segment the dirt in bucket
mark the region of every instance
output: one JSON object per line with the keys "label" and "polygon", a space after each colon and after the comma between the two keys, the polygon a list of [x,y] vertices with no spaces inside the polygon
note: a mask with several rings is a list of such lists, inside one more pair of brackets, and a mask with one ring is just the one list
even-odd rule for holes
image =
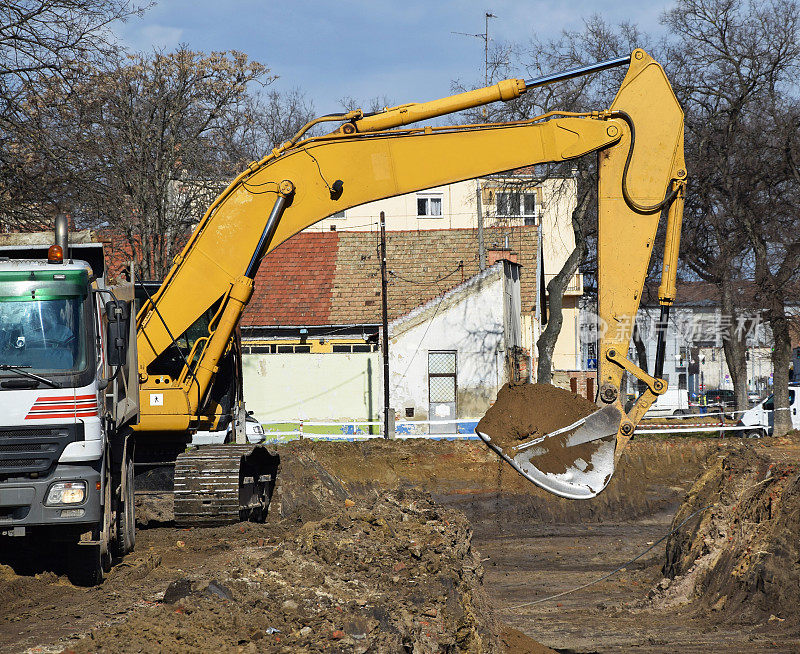
{"label": "dirt in bucket", "polygon": [[[489,436],[493,444],[497,445],[504,453],[513,458],[517,453],[514,448],[527,441],[565,427],[598,410],[594,403],[567,390],[547,384],[506,384],[500,391],[494,404],[477,425],[477,430]],[[600,446],[599,442],[590,442],[568,448],[564,446],[571,433],[567,432],[544,441],[535,447],[541,453],[531,458],[532,463],[543,472],[562,475],[579,458],[587,464],[586,470],[590,469],[592,456]]]}

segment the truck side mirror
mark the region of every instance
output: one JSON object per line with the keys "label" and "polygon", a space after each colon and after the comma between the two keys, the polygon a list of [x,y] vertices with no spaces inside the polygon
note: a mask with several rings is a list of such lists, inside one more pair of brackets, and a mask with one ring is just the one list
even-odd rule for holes
{"label": "truck side mirror", "polygon": [[107,358],[109,366],[124,366],[127,360],[129,321],[130,314],[129,303],[124,301],[113,300],[106,303],[105,308],[107,323],[106,335],[107,351]]}

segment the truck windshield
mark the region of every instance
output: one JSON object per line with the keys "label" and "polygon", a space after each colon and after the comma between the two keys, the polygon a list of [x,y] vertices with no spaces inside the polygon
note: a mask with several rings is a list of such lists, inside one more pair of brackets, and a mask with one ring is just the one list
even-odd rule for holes
{"label": "truck windshield", "polygon": [[[46,299],[25,300],[21,298],[0,297],[0,364],[23,367],[33,372],[80,372],[87,367],[87,350],[84,305],[87,296],[50,296]],[[13,376],[14,372],[10,371],[2,374]]]}

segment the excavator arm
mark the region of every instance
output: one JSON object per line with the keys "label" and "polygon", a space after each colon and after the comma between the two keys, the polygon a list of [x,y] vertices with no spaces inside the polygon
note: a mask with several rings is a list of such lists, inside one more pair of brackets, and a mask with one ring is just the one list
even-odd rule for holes
{"label": "excavator arm", "polygon": [[[598,151],[599,160],[599,315],[608,326],[601,345],[600,400],[620,412],[616,431],[617,457],[638,420],[667,384],[638,369],[627,357],[632,321],[637,311],[661,212],[668,209],[667,245],[660,295],[665,307],[673,301],[685,171],[683,160],[683,114],[661,67],[640,49],[629,58],[597,64],[587,72],[629,62],[628,73],[610,109],[586,114],[551,113],[528,121],[433,128],[395,129],[411,123],[500,100],[511,100],[541,84],[566,77],[553,76],[544,80],[506,80],[493,86],[426,103],[405,105],[369,115],[356,112],[319,119],[238,176],[207,210],[152,301],[143,306],[137,317],[141,408],[140,432],[181,432],[212,424],[219,417],[209,405],[208,394],[250,296],[262,257],[290,237],[331,214],[375,200],[540,163],[565,161]],[[624,370],[645,381],[649,387],[628,416],[624,413],[618,393]],[[302,138],[308,127],[327,120],[343,123],[326,136]],[[163,357],[175,357],[176,340],[185,343],[177,373],[161,373]]]}

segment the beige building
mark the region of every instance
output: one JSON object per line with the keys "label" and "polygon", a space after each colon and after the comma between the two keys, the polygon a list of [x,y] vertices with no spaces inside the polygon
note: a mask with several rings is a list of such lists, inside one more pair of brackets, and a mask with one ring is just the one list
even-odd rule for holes
{"label": "beige building", "polygon": [[[539,270],[523,269],[522,277],[534,276],[545,284],[558,272],[575,246],[571,217],[576,204],[576,181],[572,178],[552,178],[539,183],[529,171],[521,170],[511,175],[501,175],[469,180],[385,199],[345,210],[324,219],[306,231],[324,231],[377,230],[380,212],[386,213],[386,230],[395,231],[458,229],[478,229],[480,221],[487,230],[483,249],[516,249],[513,227],[538,226],[538,252],[536,258],[544,268]],[[554,370],[581,370],[578,301],[583,292],[582,276],[576,273],[564,297],[563,324],[553,357]],[[522,323],[522,346],[535,355],[535,344],[542,329],[539,301],[535,306],[523,306]],[[509,227],[508,235],[502,236],[502,227]]]}

